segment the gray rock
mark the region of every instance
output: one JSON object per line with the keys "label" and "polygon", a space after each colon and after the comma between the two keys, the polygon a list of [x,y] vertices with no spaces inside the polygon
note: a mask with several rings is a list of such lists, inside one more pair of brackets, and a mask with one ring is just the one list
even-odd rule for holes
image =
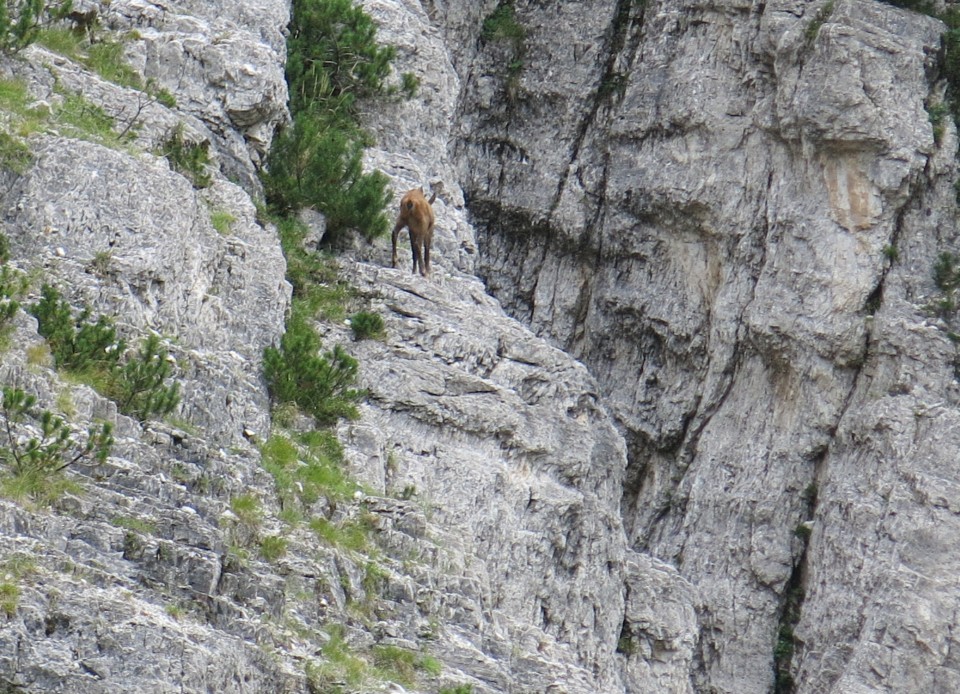
{"label": "gray rock", "polygon": [[[308,691],[331,643],[368,659],[379,644],[419,650],[439,659],[443,670],[402,689],[427,693],[467,683],[477,692],[768,692],[781,665],[800,692],[953,691],[960,685],[951,620],[957,607],[956,514],[956,319],[930,278],[937,254],[956,245],[956,129],[946,118],[935,130],[927,113],[945,94],[939,79],[940,24],[926,16],[868,0],[823,3],[775,2],[513,3],[525,36],[519,43],[483,29],[497,3],[364,1],[384,40],[399,49],[392,85],[408,70],[421,80],[417,96],[361,109],[375,141],[365,163],[389,174],[396,195],[417,185],[438,190],[433,276],[429,281],[389,267],[389,241],[358,246],[341,270],[357,289],[356,306],[381,313],[388,327],[383,341],[354,341],[347,325],[321,323],[325,347],[343,343],[361,362],[362,418],[338,426],[350,474],[365,486],[353,499],[317,499],[310,516],[367,526],[378,552],[344,549],[301,525],[284,525],[274,484],[254,445],[271,436],[269,403],[261,375],[262,349],[278,340],[291,296],[275,231],[256,221],[257,169],[285,112],[283,35],[290,8],[280,0],[240,3],[112,1],[77,4],[128,37],[125,53],[137,72],[177,98],[173,109],[34,45],[4,67],[27,81],[32,98],[54,107],[72,90],[111,113],[128,142],[113,149],[51,126],[30,138],[36,161],[23,175],[3,173],[4,226],[16,265],[60,286],[72,302],[115,317],[130,339],[158,331],[176,358],[184,395],[177,420],[139,424],[89,387],[67,383],[40,354],[36,320],[15,315],[0,378],[28,390],[79,434],[95,419],[113,423],[116,441],[108,461],[67,471],[79,487],[45,508],[0,499],[0,581],[19,591],[0,634],[0,684],[31,692]],[[200,190],[153,152],[179,123],[187,140],[210,147],[212,185]],[[259,543],[278,534],[287,542],[283,555],[266,561]],[[782,626],[794,632],[789,663],[774,659]],[[36,421],[14,426],[16,437],[37,436]],[[239,497],[257,501],[259,514],[243,514]]]}

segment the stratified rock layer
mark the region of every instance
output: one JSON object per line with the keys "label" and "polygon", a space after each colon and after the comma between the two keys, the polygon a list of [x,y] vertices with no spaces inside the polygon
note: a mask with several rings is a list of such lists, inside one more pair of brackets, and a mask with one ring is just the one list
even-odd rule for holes
{"label": "stratified rock layer", "polygon": [[[699,691],[766,692],[774,686],[776,652],[781,692],[791,672],[797,691],[950,691],[955,685],[949,631],[942,622],[907,615],[952,614],[960,594],[943,586],[956,533],[942,502],[920,491],[932,476],[948,490],[958,477],[952,451],[953,352],[929,307],[937,300],[930,273],[938,253],[954,243],[954,126],[935,115],[945,86],[940,81],[940,22],[881,2],[611,2],[554,9],[518,2],[514,17],[525,28],[522,69],[511,74],[501,68],[515,46],[490,31],[458,62],[471,72],[460,110],[465,127],[458,141],[464,192],[478,225],[480,271],[509,311],[586,363],[627,437],[630,458],[623,508],[631,544],[673,565],[697,590],[698,639],[692,675]],[[893,526],[912,549],[903,554]]]}

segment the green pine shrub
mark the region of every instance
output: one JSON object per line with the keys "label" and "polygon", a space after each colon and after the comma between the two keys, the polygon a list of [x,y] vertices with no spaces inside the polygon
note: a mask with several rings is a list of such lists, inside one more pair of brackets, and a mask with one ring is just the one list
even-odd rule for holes
{"label": "green pine shrub", "polygon": [[318,424],[333,424],[338,418],[356,419],[359,415],[356,404],[363,394],[352,387],[356,380],[358,363],[339,345],[321,354],[320,338],[306,319],[293,313],[287,324],[287,328],[278,347],[269,347],[264,350],[264,371],[271,396],[276,404],[294,403],[303,411],[313,416]]}
{"label": "green pine shrub", "polygon": [[413,72],[406,72],[401,75],[401,90],[408,99],[411,99],[416,96],[420,86],[420,80]]}
{"label": "green pine shrub", "polygon": [[111,320],[103,315],[92,321],[90,307],[84,307],[76,316],[68,303],[52,285],[43,285],[40,300],[29,309],[37,319],[39,332],[47,341],[56,366],[75,375],[95,388],[103,395],[115,400],[120,411],[143,421],[172,412],[179,403],[179,385],[175,382],[168,384],[173,374],[173,364],[168,351],[162,346],[159,336],[149,335],[134,354],[127,354],[125,341],[119,338]]}
{"label": "green pine shrub", "polygon": [[5,264],[0,267],[0,332],[7,326],[20,307],[20,300],[26,292],[29,284],[25,273]]}
{"label": "green pine shrub", "polygon": [[273,210],[282,216],[291,216],[299,209],[311,207],[325,215],[327,227],[324,243],[335,246],[353,230],[357,230],[368,240],[384,235],[390,227],[385,210],[390,198],[386,177],[378,171],[367,173],[362,172],[362,156],[365,143],[358,130],[344,126],[335,119],[306,112],[295,116],[293,124],[281,133],[274,141],[264,182],[266,194]]}
{"label": "green pine shrub", "polygon": [[292,112],[311,111],[333,113],[344,118],[352,116],[356,100],[376,95],[380,92],[395,55],[395,48],[379,46],[376,41],[376,26],[370,16],[351,0],[294,0],[287,48],[288,56],[286,75],[290,90]]}
{"label": "green pine shrub", "polygon": [[58,21],[63,19],[72,11],[72,0],[51,1],[47,0],[0,0],[0,51],[9,54],[14,54],[36,41],[44,21]]}
{"label": "green pine shrub", "polygon": [[[61,474],[67,468],[82,461],[105,462],[113,443],[112,429],[109,423],[89,427],[84,437],[70,427],[64,419],[46,410],[37,410],[35,397],[17,388],[3,387],[0,402],[0,415],[3,419],[0,454],[5,470],[0,482],[0,488],[4,495],[18,500],[27,498],[43,503],[50,503],[72,486]],[[25,439],[17,432],[28,419],[41,433]]]}
{"label": "green pine shrub", "polygon": [[38,332],[47,340],[56,364],[61,369],[80,374],[87,372],[108,373],[115,369],[126,346],[125,342],[118,338],[116,330],[108,317],[101,316],[93,322],[90,309],[86,307],[75,316],[70,305],[53,286],[46,284],[42,287],[40,300],[30,308],[30,312],[38,319]]}
{"label": "green pine shrub", "polygon": [[163,347],[158,336],[152,333],[141,345],[136,354],[120,367],[111,383],[110,395],[116,402],[119,410],[142,421],[155,417],[161,417],[172,412],[179,403],[179,384],[175,381],[167,385],[173,374],[173,366],[167,350]]}
{"label": "green pine shrub", "polygon": [[384,322],[381,316],[375,313],[365,311],[361,311],[353,315],[350,319],[350,324],[355,339],[359,340],[368,339],[381,339],[385,334]]}
{"label": "green pine shrub", "polygon": [[[384,93],[384,81],[390,71],[396,49],[377,45],[375,24],[366,12],[351,0],[294,0],[287,47],[288,55],[286,72],[293,123],[275,137],[264,176],[264,186],[270,209],[279,216],[290,217],[303,208],[314,208],[325,216],[328,229],[323,243],[336,246],[356,230],[368,240],[386,234],[390,225],[385,210],[390,198],[386,178],[381,172],[363,173],[362,154],[370,138],[359,126],[357,101]],[[413,87],[407,79],[403,85]]]}

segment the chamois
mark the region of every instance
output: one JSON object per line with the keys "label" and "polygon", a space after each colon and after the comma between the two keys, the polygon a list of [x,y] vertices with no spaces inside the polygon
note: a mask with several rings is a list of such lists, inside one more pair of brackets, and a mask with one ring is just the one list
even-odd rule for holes
{"label": "chamois", "polygon": [[434,215],[431,206],[438,194],[434,191],[429,201],[425,197],[422,187],[408,191],[401,200],[399,214],[392,233],[392,265],[395,269],[398,263],[397,244],[399,233],[404,227],[408,228],[412,248],[413,262],[412,272],[415,274],[419,269],[421,276],[428,277],[430,270],[430,252],[435,222]]}

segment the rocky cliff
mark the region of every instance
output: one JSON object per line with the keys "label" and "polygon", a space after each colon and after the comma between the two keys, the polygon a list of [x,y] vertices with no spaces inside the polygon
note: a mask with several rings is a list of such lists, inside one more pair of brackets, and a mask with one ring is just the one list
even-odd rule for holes
{"label": "rocky cliff", "polygon": [[[136,79],[110,79],[76,55],[35,44],[3,62],[4,85],[25,85],[19,102],[0,89],[5,132],[25,137],[30,162],[3,169],[3,232],[36,297],[41,282],[54,283],[73,304],[113,317],[125,338],[160,335],[175,363],[182,396],[174,417],[140,423],[89,387],[66,380],[45,356],[35,318],[18,311],[0,365],[2,383],[28,391],[80,431],[93,421],[110,421],[116,441],[107,460],[68,471],[76,485],[49,505],[0,498],[0,690],[16,692],[324,692],[366,690],[437,692],[951,692],[960,689],[952,622],[958,606],[958,398],[952,280],[934,282],[932,269],[956,244],[956,129],[944,110],[943,23],[878,0],[495,2],[363,0],[383,43],[398,47],[394,70],[419,76],[417,95],[363,108],[364,125],[375,135],[365,165],[387,173],[396,192],[422,184],[440,188],[434,274],[429,281],[389,267],[389,241],[358,248],[338,261],[353,303],[385,317],[384,339],[355,341],[340,320],[319,323],[325,346],[342,344],[360,360],[361,418],[338,426],[355,493],[311,502],[310,514],[343,528],[366,528],[365,543],[337,542],[285,513],[264,451],[308,425],[276,426],[262,376],[262,351],[281,336],[291,295],[276,229],[258,214],[260,169],[275,129],[286,121],[285,0],[219,3],[114,1],[74,3],[83,16],[97,16],[99,40],[119,41]],[[203,186],[163,155],[173,137],[210,153],[210,185]],[[109,128],[93,129],[77,112],[105,115]],[[14,436],[34,436],[38,425],[27,421]]]}

